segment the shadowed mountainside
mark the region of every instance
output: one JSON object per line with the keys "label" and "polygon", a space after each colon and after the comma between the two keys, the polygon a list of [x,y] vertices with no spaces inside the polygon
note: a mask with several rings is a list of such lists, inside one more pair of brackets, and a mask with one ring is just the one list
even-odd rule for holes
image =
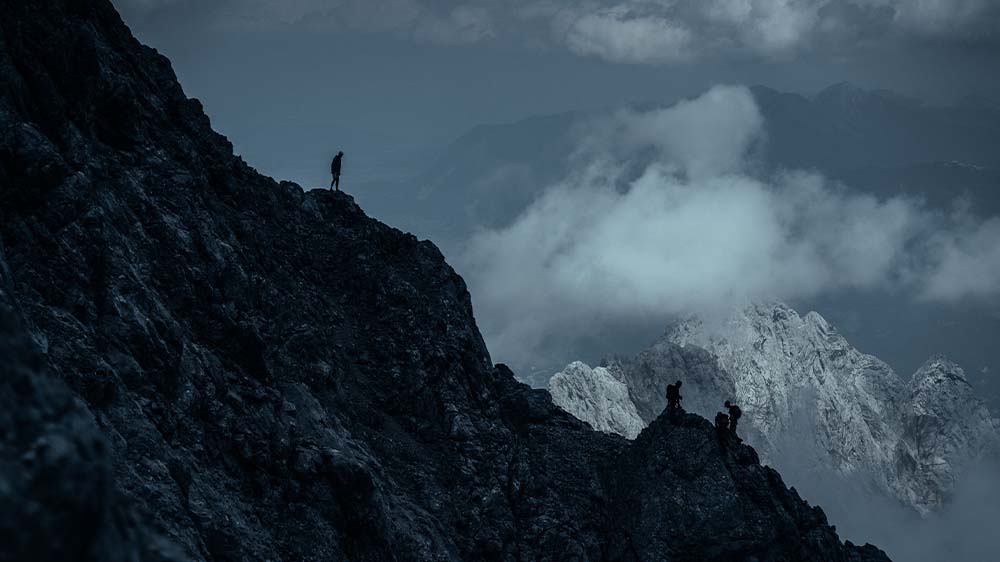
{"label": "shadowed mountainside", "polygon": [[633,443],[597,432],[554,407],[547,393],[518,384],[507,367],[493,366],[474,320],[466,286],[433,245],[369,219],[347,194],[311,192],[261,176],[232,154],[231,144],[212,130],[198,103],[185,97],[166,59],[136,42],[107,0],[56,0],[40,3],[0,0],[0,350],[0,370],[0,506],[0,560],[829,560],[887,560],[878,549],[841,543],[820,509],[808,506],[747,448],[718,441],[708,422],[693,415],[657,421]]}

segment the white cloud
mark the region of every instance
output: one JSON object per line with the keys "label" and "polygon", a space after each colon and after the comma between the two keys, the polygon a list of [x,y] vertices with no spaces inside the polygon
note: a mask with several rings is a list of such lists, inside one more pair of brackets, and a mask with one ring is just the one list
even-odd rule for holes
{"label": "white cloud", "polygon": [[642,112],[624,109],[609,118],[595,122],[581,142],[578,157],[587,158],[608,154],[620,159],[648,147],[654,148],[660,159],[695,177],[732,172],[743,167],[748,149],[762,136],[763,120],[754,100],[744,88],[716,87],[695,100],[680,102],[668,109]]}
{"label": "white cloud", "polygon": [[994,0],[850,0],[859,4],[887,8],[892,12],[894,24],[901,29],[926,35],[937,36],[954,36],[959,39],[969,39],[968,34],[987,33],[995,34],[998,30],[998,18],[1000,18],[1000,4]]}
{"label": "white cloud", "polygon": [[1000,3],[995,0],[511,0],[504,2],[469,0],[226,0],[205,3],[198,0],[114,0],[131,19],[156,18],[165,11],[182,9],[200,14],[215,25],[265,27],[298,25],[399,33],[421,41],[458,45],[501,39],[513,40],[519,44],[565,48],[580,55],[598,57],[615,63],[668,64],[689,63],[711,58],[786,58],[821,44],[848,45],[859,33],[871,37],[914,36],[960,41],[1000,38]]}
{"label": "white cloud", "polygon": [[538,17],[553,18],[556,40],[562,40],[572,50],[580,54],[597,56],[613,62],[654,64],[688,62],[710,57],[748,54],[769,58],[791,53],[810,41],[819,21],[819,11],[828,0],[687,0],[637,1],[633,0],[595,4],[566,4],[560,11],[536,10],[530,12]]}
{"label": "white cloud", "polygon": [[[556,337],[572,338],[600,326],[623,325],[674,314],[723,312],[735,305],[753,299],[794,299],[846,288],[908,290],[925,298],[946,299],[1000,294],[1000,219],[984,222],[968,217],[943,217],[914,200],[877,198],[851,192],[813,173],[790,171],[768,178],[754,177],[746,158],[765,125],[749,91],[741,87],[716,87],[701,97],[667,109],[644,113],[622,112],[588,130],[577,158],[587,161],[576,174],[551,187],[508,228],[481,232],[471,240],[459,264],[470,285],[485,335],[498,359],[527,363]],[[635,175],[633,155],[644,154],[644,148],[654,151]]]}
{"label": "white cloud", "polygon": [[585,55],[595,55],[613,62],[638,63],[669,63],[685,61],[693,57],[693,34],[679,23],[660,16],[639,16],[632,14],[624,5],[581,15],[572,23],[566,36],[566,43],[572,51]]}
{"label": "white cloud", "polygon": [[932,300],[954,300],[970,296],[988,298],[1000,295],[1000,218],[993,218],[982,223],[975,223],[964,220],[953,229],[936,233],[930,241],[936,260],[923,287],[922,297]]}

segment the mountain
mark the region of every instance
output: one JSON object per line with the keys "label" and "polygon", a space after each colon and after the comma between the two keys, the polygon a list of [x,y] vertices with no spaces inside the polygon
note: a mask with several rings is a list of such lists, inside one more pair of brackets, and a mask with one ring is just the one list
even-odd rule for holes
{"label": "mountain", "polygon": [[[902,196],[924,199],[934,211],[949,212],[958,199],[973,216],[1000,217],[1000,103],[974,96],[950,105],[931,105],[883,90],[868,90],[849,84],[836,84],[814,95],[782,92],[761,86],[750,88],[764,119],[766,142],[756,154],[763,177],[778,169],[813,169],[853,190],[883,198]],[[577,165],[572,156],[589,124],[607,116],[611,111],[597,110],[529,118],[510,124],[475,127],[449,145],[419,173],[403,180],[361,186],[358,198],[373,215],[435,240],[448,257],[459,256],[466,240],[479,229],[506,227],[549,186],[570,176]],[[913,372],[928,358],[923,350],[930,346],[967,367],[974,374],[1000,371],[1000,355],[993,344],[1000,332],[1000,312],[982,303],[915,301],[911,295],[882,291],[848,290],[793,303],[797,308],[821,311],[858,345],[872,351],[900,372]],[[581,344],[575,353],[562,354],[535,383],[544,386],[544,376],[570,360],[582,358],[594,362],[617,349],[621,342],[609,343],[607,348],[595,350],[591,344]],[[984,376],[984,394],[1000,409],[1000,379]],[[644,110],[666,107],[666,103],[644,104]],[[518,365],[524,373],[537,365]]]}
{"label": "mountain", "polygon": [[[765,121],[766,145],[760,155],[764,170],[787,169],[816,170],[864,191],[884,195],[904,194],[924,197],[934,203],[947,203],[960,194],[971,198],[974,208],[987,215],[1000,213],[1000,198],[993,187],[1000,170],[1000,103],[981,97],[969,97],[951,105],[932,105],[885,90],[869,90],[841,82],[810,96],[755,86],[750,89]],[[385,218],[418,228],[419,233],[445,241],[449,247],[480,227],[496,228],[507,225],[549,185],[570,175],[573,154],[589,124],[609,114],[609,110],[595,110],[529,117],[513,123],[475,126],[447,146],[419,172],[401,180],[370,182],[359,190],[366,206]],[[642,104],[636,107],[648,111],[672,105],[663,102]]]}
{"label": "mountain", "polygon": [[969,460],[978,458],[985,451],[995,451],[1000,442],[1000,419],[994,419],[966,378],[964,371],[958,366],[943,357],[933,357],[913,375],[906,388],[908,399],[903,413],[904,441],[913,445],[905,461],[920,484],[914,488],[929,494],[914,499],[926,505],[942,505],[949,497],[949,492],[955,489],[969,467]]}
{"label": "mountain", "polygon": [[[898,427],[903,384],[890,367],[876,358],[857,351],[818,314],[812,312],[801,318],[793,309],[780,305],[751,305],[716,328],[707,330],[702,322],[693,321],[674,327],[667,338],[681,346],[692,344],[708,350],[719,358],[720,365],[733,377],[736,399],[746,413],[749,423],[760,435],[753,441],[761,443],[765,457],[798,454],[798,442],[815,443],[816,464],[832,463],[834,471],[849,476],[868,471],[880,487],[898,496],[907,495],[905,483],[900,481],[895,471],[887,470],[895,462],[895,446],[900,440]],[[804,427],[812,426],[801,439],[788,439]],[[808,426],[799,419],[804,412]]]}
{"label": "mountain", "polygon": [[639,416],[635,404],[629,395],[630,389],[621,378],[618,371],[601,367],[591,368],[581,362],[574,362],[561,372],[551,377],[548,384],[548,389],[553,401],[575,417],[586,422],[596,430],[608,433],[615,433],[633,440],[647,424]]}
{"label": "mountain", "polygon": [[899,167],[930,162],[959,162],[970,165],[996,167],[1000,153],[1000,112],[994,106],[970,104],[966,101],[951,105],[931,105],[885,90],[866,90],[848,83],[834,84],[813,96],[779,92],[762,86],[753,87],[753,94],[765,118],[768,135],[768,158],[773,164],[800,169],[817,169],[831,173],[875,166]]}
{"label": "mountain", "polygon": [[629,389],[629,395],[636,405],[642,419],[649,423],[659,415],[666,406],[665,391],[666,384],[680,380],[682,384],[683,408],[698,413],[710,419],[714,418],[719,396],[734,396],[733,384],[730,376],[720,365],[716,357],[697,347],[683,347],[662,339],[632,358],[613,356],[606,360],[609,370],[618,373]]}
{"label": "mountain", "polygon": [[[677,378],[684,380],[685,409],[709,417],[722,408],[722,401],[733,398],[744,411],[741,434],[760,451],[762,459],[773,466],[817,473],[859,483],[863,489],[876,490],[924,514],[939,510],[952,495],[958,482],[981,459],[1000,452],[1000,426],[967,381],[963,369],[941,357],[932,358],[905,383],[887,364],[854,348],[821,316],[813,311],[803,317],[783,304],[753,304],[723,322],[711,325],[696,319],[676,324],[651,348],[632,359],[612,358],[606,361],[608,368],[641,375],[623,376],[635,406],[647,423],[665,408],[664,387]],[[564,395],[552,394],[555,402],[571,413],[585,408]],[[698,369],[675,358],[708,353]],[[588,376],[586,369],[576,366],[555,376],[561,378]]]}
{"label": "mountain", "polygon": [[166,59],[136,41],[107,0],[53,0],[42,3],[0,1],[0,360],[0,560],[803,560],[839,561],[888,560],[878,548],[841,542],[819,508],[809,506],[746,446],[718,437],[708,421],[693,415],[657,419],[634,442],[595,431],[552,405],[548,393],[517,383],[509,368],[492,364],[472,314],[469,292],[435,246],[371,219],[346,194],[304,190],[261,176],[234,155],[229,141],[213,132],[197,101],[186,99]]}

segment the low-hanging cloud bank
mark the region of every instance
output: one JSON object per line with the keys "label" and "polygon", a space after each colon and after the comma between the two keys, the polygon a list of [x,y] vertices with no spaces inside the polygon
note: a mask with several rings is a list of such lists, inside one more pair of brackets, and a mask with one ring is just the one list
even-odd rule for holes
{"label": "low-hanging cloud bank", "polygon": [[644,112],[624,111],[595,123],[582,133],[575,174],[547,190],[507,228],[478,232],[459,261],[470,284],[485,335],[496,358],[527,365],[558,338],[573,338],[598,326],[622,326],[682,314],[720,314],[748,300],[802,298],[843,289],[907,291],[917,299],[996,298],[1000,290],[1000,219],[983,220],[962,209],[930,209],[917,199],[881,199],[851,191],[811,172],[787,171],[765,177],[755,173],[752,154],[766,143],[766,126],[750,92],[742,87],[716,87],[702,96],[667,109]]}

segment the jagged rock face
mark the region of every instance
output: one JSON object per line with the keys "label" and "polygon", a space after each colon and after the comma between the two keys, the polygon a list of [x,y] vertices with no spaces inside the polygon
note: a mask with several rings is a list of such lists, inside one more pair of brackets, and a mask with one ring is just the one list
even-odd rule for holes
{"label": "jagged rock face", "polygon": [[591,368],[581,362],[573,362],[563,371],[550,379],[548,389],[555,404],[579,419],[588,423],[596,430],[608,433],[615,433],[633,440],[646,424],[640,417],[632,400],[629,396],[629,387],[604,367]]}
{"label": "jagged rock face", "polygon": [[763,457],[781,467],[783,458],[809,454],[818,471],[829,465],[841,476],[872,482],[877,488],[926,515],[942,505],[967,467],[993,448],[999,437],[986,406],[973,392],[956,365],[934,358],[906,384],[887,364],[854,348],[815,311],[802,316],[783,304],[754,304],[743,309],[721,325],[707,329],[698,321],[685,322],[671,330],[667,338],[679,344],[695,344],[711,351],[734,380],[737,397],[747,415],[751,441],[761,449]]}
{"label": "jagged rock face", "polygon": [[618,370],[622,373],[621,378],[628,386],[630,394],[642,418],[648,423],[657,417],[666,406],[666,385],[681,380],[682,407],[687,411],[712,419],[722,403],[717,399],[721,396],[734,396],[732,380],[713,355],[695,346],[685,348],[664,340],[660,340],[633,358],[613,357],[606,360],[609,369]]}
{"label": "jagged rock face", "polygon": [[9,271],[0,248],[0,506],[0,560],[54,560],[91,559],[81,554],[95,544],[107,554],[106,560],[131,560],[149,544],[123,526],[102,524],[102,521],[121,520],[124,510],[114,485],[110,448],[85,407],[75,399],[62,383],[45,372],[44,360],[20,325]]}
{"label": "jagged rock face", "polygon": [[[800,533],[801,542],[798,550],[785,550],[786,560],[814,560],[813,551],[823,551],[833,546],[824,530],[826,519],[821,509],[808,507],[793,489],[768,500],[784,506],[788,519],[778,522],[763,509],[735,499],[760,494],[760,479],[777,485],[781,480],[777,472],[760,464],[756,452],[725,434],[719,435],[705,418],[680,412],[663,414],[652,422],[618,460],[611,486],[612,492],[622,500],[610,520],[624,539],[617,548],[630,550],[639,560],[756,560],[773,559],[772,546],[749,555],[732,552],[727,545],[744,541],[757,542],[762,536],[780,546],[794,533]],[[673,541],[664,541],[662,535],[644,533],[642,529],[652,520],[659,520],[661,513],[689,509],[702,515],[697,520],[684,516],[659,521],[656,526],[673,527]],[[867,546],[848,554],[848,560],[860,560],[882,554]],[[746,526],[732,526],[732,517],[738,513],[755,523]],[[610,550],[607,558],[613,560],[628,558],[623,550]],[[732,472],[732,478],[719,482],[715,476],[721,472]],[[705,524],[712,529],[706,535],[698,531]],[[699,551],[701,556],[688,557],[684,552]]]}
{"label": "jagged rock face", "polygon": [[[212,131],[197,103],[185,98],[165,58],[138,44],[105,0],[56,0],[40,3],[0,0],[0,269],[5,300],[0,310],[1,346],[0,480],[0,533],[23,535],[0,543],[0,559],[65,560],[68,552],[83,560],[824,560],[886,560],[880,551],[841,543],[818,509],[809,508],[745,450],[735,453],[719,445],[705,420],[688,420],[684,430],[630,442],[589,428],[552,405],[548,393],[521,386],[504,366],[493,366],[474,321],[467,288],[432,245],[371,220],[343,193],[310,192],[260,176],[232,155],[230,143]],[[723,511],[727,532],[718,533]]]}
{"label": "jagged rock face", "polygon": [[909,398],[903,413],[904,440],[907,445],[905,460],[917,484],[910,490],[913,496],[908,499],[915,505],[938,506],[947,500],[947,493],[954,488],[971,463],[983,456],[996,455],[1000,450],[1000,429],[990,412],[968,382],[964,372],[960,367],[942,357],[933,357],[914,374],[907,387]]}
{"label": "jagged rock face", "polygon": [[[961,369],[941,357],[930,360],[906,385],[886,363],[856,350],[815,311],[803,316],[783,304],[755,304],[742,309],[721,324],[708,326],[696,319],[674,325],[662,340],[633,360],[616,358],[608,361],[630,375],[623,376],[637,410],[649,421],[648,413],[662,409],[664,400],[655,390],[681,377],[684,383],[685,406],[708,417],[722,408],[722,401],[734,397],[745,413],[739,433],[760,450],[764,461],[774,466],[845,478],[864,488],[873,488],[925,514],[939,508],[948,498],[960,477],[978,460],[997,451],[1000,435],[988,410],[968,384]],[[556,397],[555,402],[570,412],[587,408]],[[692,394],[698,399],[694,404],[687,399]],[[694,363],[690,357],[706,356]]]}
{"label": "jagged rock face", "polygon": [[[898,440],[904,384],[884,362],[856,350],[817,313],[810,313],[802,317],[785,305],[754,304],[742,309],[720,325],[706,329],[700,321],[691,321],[675,327],[666,335],[669,340],[680,345],[692,344],[709,350],[732,377],[737,401],[756,434],[751,436],[767,462],[773,456],[800,454],[803,440],[815,444],[810,450],[822,456],[813,460],[818,464],[832,463],[838,474],[853,475],[874,467],[892,467]],[[899,489],[896,474],[880,469],[875,475],[883,489]]]}
{"label": "jagged rock face", "polygon": [[[550,378],[549,390],[555,404],[564,410],[602,430],[617,433],[631,439],[662,413],[666,406],[666,385],[682,380],[682,406],[685,411],[712,418],[721,406],[720,396],[735,396],[731,377],[719,366],[716,358],[706,351],[693,346],[682,347],[663,339],[633,358],[614,356],[603,361],[604,365],[592,368],[581,362],[574,362]],[[609,423],[611,418],[632,420],[634,415],[639,420],[638,428],[620,432],[621,423]]]}

